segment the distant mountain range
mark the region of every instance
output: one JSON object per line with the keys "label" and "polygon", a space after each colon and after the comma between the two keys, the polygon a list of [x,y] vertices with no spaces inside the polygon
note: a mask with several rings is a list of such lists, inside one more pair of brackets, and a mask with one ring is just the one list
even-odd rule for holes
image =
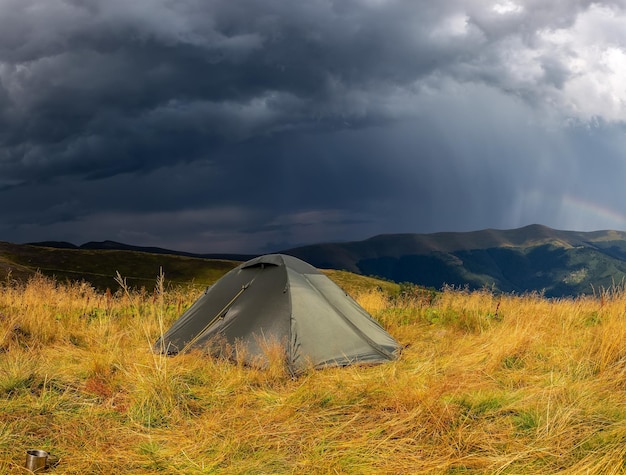
{"label": "distant mountain range", "polygon": [[546,296],[555,297],[586,294],[623,283],[626,276],[626,232],[612,231],[581,232],[556,230],[539,224],[511,230],[488,229],[472,232],[451,232],[427,234],[404,234],[382,235],[358,242],[306,246],[286,251],[319,267],[339,268],[353,272],[382,277],[399,282],[405,281],[439,289],[445,284],[473,289],[486,287],[501,291],[521,293],[531,291],[543,292]]}
{"label": "distant mountain range", "polygon": [[[626,276],[626,232],[614,231],[577,232],[556,230],[542,225],[531,225],[511,230],[488,229],[474,232],[450,232],[426,234],[398,234],[380,235],[363,241],[319,244],[287,249],[280,252],[298,257],[319,268],[343,270],[359,274],[375,276],[398,282],[409,282],[438,289],[448,285],[473,289],[487,287],[498,291],[522,293],[532,291],[542,292],[550,298],[590,293],[624,283]],[[246,260],[254,256],[239,254],[198,254],[184,253],[160,248],[132,246],[110,241],[88,243],[78,247],[68,243],[51,242],[33,243],[38,246],[72,249],[141,251],[153,254],[168,254],[207,259]]]}

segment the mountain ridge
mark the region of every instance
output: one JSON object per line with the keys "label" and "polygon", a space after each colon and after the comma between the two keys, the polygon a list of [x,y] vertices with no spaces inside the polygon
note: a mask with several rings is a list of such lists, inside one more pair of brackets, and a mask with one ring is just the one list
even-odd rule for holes
{"label": "mountain ridge", "polygon": [[590,231],[570,231],[556,230],[546,226],[536,224],[508,230],[487,229],[468,232],[445,232],[425,234],[386,234],[355,242],[303,246],[284,251],[319,267],[342,268],[351,272],[380,276],[399,282],[403,281],[439,288],[445,285],[464,286],[475,289],[487,286],[504,292],[521,292],[538,291],[554,297],[591,293],[601,287],[608,287],[626,280],[626,232],[612,230]]}
{"label": "mountain ridge", "polygon": [[[557,230],[537,223],[514,229],[487,229],[465,232],[382,234],[360,241],[321,243],[276,251],[300,258],[319,268],[342,270],[364,275],[371,275],[398,282],[408,282],[428,287],[440,288],[447,284],[475,289],[485,287],[504,292],[543,292],[546,296],[557,297],[589,293],[626,281],[626,232],[613,230],[587,231]],[[246,261],[257,254],[199,254],[152,247],[133,246],[113,241],[92,241],[73,248],[85,250],[120,250],[206,259],[220,259]],[[70,249],[73,244],[61,242],[45,241],[33,245]]]}

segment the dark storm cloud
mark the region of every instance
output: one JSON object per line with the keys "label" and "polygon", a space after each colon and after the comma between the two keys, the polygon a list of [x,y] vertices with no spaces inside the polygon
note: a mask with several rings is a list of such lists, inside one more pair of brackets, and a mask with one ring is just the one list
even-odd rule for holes
{"label": "dark storm cloud", "polygon": [[[561,201],[582,178],[612,181],[585,156],[606,139],[603,161],[617,161],[621,123],[626,117],[617,87],[599,88],[598,84],[623,84],[624,6],[619,2],[564,0],[485,1],[319,0],[286,2],[282,0],[186,0],[178,1],[0,0],[0,198],[16,205],[3,211],[0,231],[11,239],[115,239],[200,250],[202,238],[220,250],[259,249],[266,243],[296,243],[333,239],[356,239],[383,232],[457,230],[495,225],[510,226],[539,222],[556,225],[570,223],[576,210]],[[585,199],[619,209],[620,194],[609,196],[593,187],[585,187]],[[605,114],[593,135],[579,133]]]}
{"label": "dark storm cloud", "polygon": [[[528,8],[525,20],[503,21],[477,3],[381,2],[186,1],[182,2],[4,1],[0,6],[0,55],[3,92],[2,175],[29,179],[71,174],[96,177],[155,167],[174,162],[207,159],[217,145],[292,128],[335,127],[348,120],[352,126],[394,118],[393,106],[382,99],[400,88],[409,88],[434,72],[467,65],[463,73],[471,81],[477,74],[498,82],[497,58],[483,58],[475,52],[478,46],[492,56],[501,50],[491,47],[519,30],[521,41],[532,42],[536,29],[570,24],[586,2],[552,2]],[[534,26],[530,31],[522,31],[527,21]],[[467,33],[454,30],[467,27]]]}

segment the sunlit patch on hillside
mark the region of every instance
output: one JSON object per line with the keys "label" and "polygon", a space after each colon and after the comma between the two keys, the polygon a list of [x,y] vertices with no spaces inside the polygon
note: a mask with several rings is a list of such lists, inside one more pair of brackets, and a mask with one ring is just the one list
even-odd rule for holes
{"label": "sunlit patch on hillside", "polygon": [[567,284],[572,285],[578,284],[584,281],[588,274],[588,268],[582,268],[572,272],[565,277],[563,281]]}

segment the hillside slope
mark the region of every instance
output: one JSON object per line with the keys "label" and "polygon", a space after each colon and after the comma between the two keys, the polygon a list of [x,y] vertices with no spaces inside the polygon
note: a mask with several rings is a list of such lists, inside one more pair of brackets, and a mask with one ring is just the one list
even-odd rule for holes
{"label": "hillside slope", "polygon": [[114,289],[118,287],[115,278],[118,272],[130,286],[152,289],[159,274],[162,270],[169,284],[195,284],[201,286],[210,285],[225,273],[238,265],[237,261],[212,259],[136,251],[111,249],[82,249],[74,247],[46,247],[39,245],[23,245],[0,242],[0,279],[12,278],[18,280],[24,280],[38,272],[61,281],[76,281],[83,280],[102,290],[107,288]]}
{"label": "hillside slope", "polygon": [[[155,248],[156,252],[151,252],[146,248],[123,245],[122,249],[115,249],[116,242],[104,241],[106,249],[98,249],[98,242],[79,247],[71,244],[50,242],[48,247],[41,243],[34,245],[25,245],[0,242],[0,281],[26,281],[38,273],[55,278],[58,282],[71,281],[84,281],[101,291],[108,289],[114,290],[120,288],[116,278],[117,273],[125,280],[129,287],[152,290],[162,270],[167,286],[192,286],[202,288],[212,284],[226,273],[240,264],[241,260],[207,258],[188,254],[178,255],[173,251]],[[325,269],[325,273],[348,293],[354,294],[373,288],[383,289],[390,294],[397,293],[400,288],[397,284],[339,270]]]}

